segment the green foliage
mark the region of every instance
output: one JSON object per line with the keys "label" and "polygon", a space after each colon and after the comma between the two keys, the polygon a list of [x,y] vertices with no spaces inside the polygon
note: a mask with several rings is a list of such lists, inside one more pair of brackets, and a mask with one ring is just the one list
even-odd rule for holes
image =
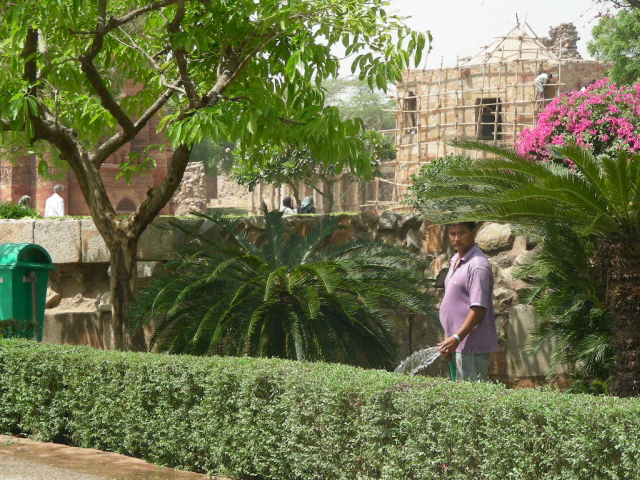
{"label": "green foliage", "polygon": [[592,234],[602,238],[617,234],[628,239],[640,238],[640,155],[633,155],[621,150],[616,159],[604,156],[595,157],[588,151],[575,146],[568,146],[553,149],[556,156],[573,162],[575,170],[570,170],[551,162],[544,163],[523,159],[512,149],[506,149],[474,141],[455,141],[450,144],[461,148],[481,150],[503,158],[478,160],[469,166],[448,169],[444,173],[454,178],[454,182],[448,182],[428,194],[430,199],[458,199],[467,203],[469,210],[460,216],[470,220],[513,222],[525,225],[544,225],[551,223],[570,226],[583,235]]}
{"label": "green foliage", "polygon": [[[265,162],[260,164],[252,161],[237,161],[232,168],[232,178],[238,183],[253,189],[260,181],[277,186],[295,181],[301,181],[310,186],[314,186],[320,181],[341,173],[334,165],[325,165],[313,158],[310,151],[288,148],[282,149],[272,148]],[[350,173],[365,181],[371,179],[380,163],[395,159],[395,149],[385,136],[377,132],[369,130],[358,136],[358,148],[357,155],[361,158],[357,163],[369,166]]]}
{"label": "green foliage", "polygon": [[21,337],[23,338],[34,339],[35,330],[38,326],[35,322],[23,320],[7,319],[2,319],[0,322],[0,338],[16,338]]}
{"label": "green foliage", "polygon": [[593,40],[587,44],[588,52],[598,60],[613,63],[612,67],[607,72],[607,76],[616,82],[623,84],[633,84],[640,81],[640,46],[637,41],[640,34],[640,9],[619,9],[615,15],[603,15],[592,29]]}
{"label": "green foliage", "polygon": [[[602,156],[595,157],[588,151],[572,146],[552,149],[556,157],[572,161],[574,171],[554,163],[532,161],[519,157],[515,151],[477,142],[457,141],[451,145],[466,149],[477,149],[502,157],[497,159],[479,160],[468,166],[448,169],[444,172],[454,179],[422,195],[428,199],[458,200],[466,203],[466,208],[457,216],[456,221],[487,221],[508,222],[537,228],[550,237],[540,255],[541,262],[533,276],[543,294],[537,306],[549,315],[543,322],[543,334],[554,335],[559,342],[555,355],[576,363],[579,371],[597,379],[607,378],[611,365],[611,335],[630,333],[616,331],[615,303],[608,296],[617,290],[605,290],[598,282],[607,282],[609,266],[621,260],[601,255],[592,246],[597,242],[599,246],[611,241],[635,245],[640,241],[640,157],[621,150],[616,158]],[[573,246],[584,254],[584,259],[578,260],[575,252],[566,251],[563,242]],[[614,353],[616,372],[625,370],[621,358]],[[629,292],[636,287],[632,273],[628,282]],[[588,272],[590,261],[600,270],[596,273]],[[572,279],[563,286],[563,277]],[[613,384],[619,379],[614,372]]]}
{"label": "green foliage", "polygon": [[[251,190],[261,182],[277,186],[284,184],[290,185],[294,191],[294,196],[298,196],[296,182],[302,182],[329,198],[332,206],[332,184],[338,181],[345,175],[352,175],[362,181],[369,180],[379,173],[377,168],[382,162],[394,160],[396,156],[395,146],[381,133],[372,130],[368,130],[356,137],[357,149],[354,153],[359,159],[356,163],[361,167],[357,169],[352,169],[347,172],[338,169],[338,165],[319,162],[308,149],[282,148],[271,146],[266,146],[255,152],[238,151],[236,156],[240,158],[234,165],[231,171],[232,177],[238,184],[246,186]],[[257,157],[259,160],[249,160],[249,157]]]}
{"label": "green foliage", "polygon": [[467,203],[464,199],[450,198],[438,198],[437,194],[442,189],[449,188],[457,184],[457,180],[445,172],[453,168],[459,169],[466,168],[472,164],[472,157],[456,154],[452,154],[434,160],[427,164],[422,166],[419,172],[411,176],[412,184],[404,198],[403,202],[421,211],[426,219],[434,223],[448,223],[448,219],[463,215],[469,210]]}
{"label": "green foliage", "polygon": [[62,346],[0,340],[0,432],[27,435],[43,441],[64,441],[79,446],[119,452],[155,463],[242,479],[336,479],[385,480],[444,478],[454,480],[554,479],[573,480],[595,479],[628,480],[637,478],[637,460],[640,456],[640,400],[563,394],[548,390],[509,390],[494,384],[453,383],[443,379],[430,379],[337,365],[304,363],[272,359],[232,358],[202,358],[92,350],[86,347]]}
{"label": "green foliage", "polygon": [[40,218],[39,214],[36,210],[20,205],[13,204],[12,202],[0,202],[0,219],[9,219],[32,218]]}
{"label": "green foliage", "polygon": [[233,165],[234,156],[232,152],[236,145],[229,142],[222,142],[218,143],[211,139],[204,137],[202,141],[194,146],[190,154],[189,162],[202,162],[204,165],[205,174],[215,177],[219,173],[229,173]]}
{"label": "green foliage", "polygon": [[153,320],[156,327],[152,342],[162,351],[177,353],[265,356],[312,361],[342,362],[357,365],[388,368],[396,366],[396,347],[391,313],[425,312],[427,296],[419,289],[423,282],[419,259],[408,251],[362,238],[339,241],[334,236],[345,228],[339,226],[337,217],[318,218],[316,224],[304,235],[286,231],[281,212],[267,212],[264,204],[265,238],[259,246],[251,242],[232,220],[216,215],[204,218],[217,226],[202,234],[185,229],[177,224],[171,226],[200,241],[198,245],[184,251],[153,276],[149,286],[141,290],[133,318],[138,323]]}
{"label": "green foliage", "polygon": [[385,97],[383,93],[376,90],[372,91],[365,81],[361,81],[354,77],[339,78],[327,80],[322,87],[326,89],[325,98],[326,104],[338,107],[343,118],[351,119],[356,118],[362,119],[366,130],[389,130],[395,128],[395,118],[387,110],[394,110],[396,106],[394,101]]}
{"label": "green foliage", "polygon": [[[361,121],[341,119],[337,108],[324,105],[323,81],[338,74],[339,60],[331,50],[335,44],[345,45],[347,56],[353,58],[354,69],[371,87],[386,90],[387,84],[401,80],[401,73],[414,60],[418,62],[427,43],[427,35],[411,31],[399,16],[385,13],[385,0],[358,0],[346,3],[338,0],[251,0],[212,2],[185,0],[183,10],[176,9],[175,2],[159,2],[133,16],[131,12],[149,3],[144,0],[112,0],[107,3],[105,34],[99,38],[91,34],[102,23],[95,0],[45,0],[38,2],[13,2],[1,5],[0,39],[0,118],[11,131],[3,138],[26,147],[34,137],[34,117],[45,117],[45,109],[56,122],[73,129],[82,145],[88,149],[99,145],[122,127],[113,115],[117,108],[106,108],[111,98],[128,118],[140,118],[153,104],[168,95],[166,115],[158,127],[165,130],[170,146],[200,144],[205,138],[253,147],[268,141],[272,144],[309,149],[318,161],[358,169],[355,136],[363,131]],[[30,28],[37,28],[42,48],[28,58],[21,55]],[[36,85],[24,80],[25,62],[35,61]],[[90,51],[97,70],[91,74],[83,62]],[[145,86],[134,93],[122,95],[126,83]],[[191,87],[196,97],[185,94]]]}
{"label": "green foliage", "polygon": [[[167,0],[43,0],[0,3],[0,145],[14,152],[26,151],[38,139],[52,146],[74,172],[91,213],[113,255],[113,319],[116,347],[124,346],[120,325],[133,293],[135,268],[124,269],[123,255],[135,266],[135,242],[176,192],[192,147],[208,139],[219,143],[225,141],[260,152],[264,145],[310,150],[313,159],[337,169],[370,172],[370,164],[360,164],[358,135],[364,132],[361,120],[342,120],[336,107],[325,105],[322,81],[338,75],[340,60],[331,50],[341,43],[361,79],[367,79],[370,87],[385,90],[388,84],[398,82],[412,61],[419,62],[430,36],[410,30],[399,15],[386,13],[387,0]],[[155,183],[126,222],[118,220],[101,176],[101,165],[129,141],[138,145],[156,134],[147,130],[152,127],[173,151],[164,178],[154,175]],[[125,179],[153,163],[128,161],[120,173]],[[127,341],[139,348],[143,336],[135,334]],[[43,172],[49,157],[39,154]],[[261,162],[259,155],[248,160]]]}
{"label": "green foliage", "polygon": [[614,367],[612,341],[611,321],[606,311],[604,287],[592,262],[595,253],[596,243],[594,238],[578,236],[571,228],[551,225],[535,231],[540,240],[534,252],[525,258],[516,271],[516,275],[532,286],[526,301],[534,305],[539,321],[533,344],[533,351],[537,351],[546,341],[553,340],[552,366],[563,364],[569,366],[575,385],[597,385],[600,390],[610,382]]}

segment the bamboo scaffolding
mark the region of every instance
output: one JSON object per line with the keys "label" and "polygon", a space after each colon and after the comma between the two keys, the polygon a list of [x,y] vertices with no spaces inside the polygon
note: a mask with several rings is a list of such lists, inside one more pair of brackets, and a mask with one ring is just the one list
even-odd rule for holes
{"label": "bamboo scaffolding", "polygon": [[[517,25],[510,32],[515,34],[502,37],[470,60],[456,59],[455,67],[445,68],[443,59],[438,68],[430,69],[425,68],[405,71],[395,94],[388,97],[396,100],[397,109],[384,109],[397,118],[396,128],[380,131],[387,134],[394,134],[398,154],[395,160],[383,163],[394,178],[378,178],[372,182],[372,199],[364,198],[357,202],[362,207],[386,207],[400,202],[405,190],[410,186],[406,180],[427,162],[453,152],[472,155],[476,158],[489,156],[483,152],[469,152],[447,145],[448,141],[461,138],[485,138],[495,145],[513,143],[524,128],[534,128],[539,110],[554,96],[566,90],[567,84],[562,82],[562,44],[555,53],[543,45],[528,24],[524,22]],[[554,72],[555,82],[546,86],[549,96],[539,99],[535,97],[533,80],[543,68]],[[534,35],[522,35],[522,31],[514,32],[523,25]],[[392,186],[391,201],[387,201],[390,188],[382,189],[380,184]]]}

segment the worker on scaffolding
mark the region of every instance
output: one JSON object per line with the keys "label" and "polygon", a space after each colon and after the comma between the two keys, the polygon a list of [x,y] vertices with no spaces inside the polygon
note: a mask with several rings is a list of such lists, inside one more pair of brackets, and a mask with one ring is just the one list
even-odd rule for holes
{"label": "worker on scaffolding", "polygon": [[535,89],[535,101],[544,101],[545,97],[544,92],[544,88],[547,83],[551,80],[553,76],[552,73],[544,72],[536,77],[533,82]]}

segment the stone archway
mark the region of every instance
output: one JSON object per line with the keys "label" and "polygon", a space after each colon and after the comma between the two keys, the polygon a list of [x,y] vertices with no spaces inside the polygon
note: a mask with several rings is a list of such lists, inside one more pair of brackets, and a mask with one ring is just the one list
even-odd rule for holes
{"label": "stone archway", "polygon": [[134,212],[137,208],[135,204],[132,200],[127,197],[123,197],[118,203],[116,209],[116,214],[129,214]]}

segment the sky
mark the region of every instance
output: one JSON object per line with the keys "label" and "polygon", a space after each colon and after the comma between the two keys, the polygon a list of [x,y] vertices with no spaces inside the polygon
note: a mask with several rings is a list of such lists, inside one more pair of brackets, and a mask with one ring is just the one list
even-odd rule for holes
{"label": "sky", "polygon": [[577,28],[580,38],[578,48],[583,58],[589,58],[586,49],[586,43],[591,37],[591,30],[597,22],[594,18],[599,11],[594,0],[390,0],[390,6],[386,9],[389,13],[394,12],[404,16],[411,16],[405,21],[412,29],[421,31],[430,30],[433,36],[433,48],[426,60],[428,68],[438,68],[443,60],[445,66],[455,66],[457,55],[461,57],[472,56],[491,43],[496,36],[503,36],[516,24],[516,13],[521,20],[526,20],[536,34],[541,37],[547,36],[549,27],[572,21]]}

